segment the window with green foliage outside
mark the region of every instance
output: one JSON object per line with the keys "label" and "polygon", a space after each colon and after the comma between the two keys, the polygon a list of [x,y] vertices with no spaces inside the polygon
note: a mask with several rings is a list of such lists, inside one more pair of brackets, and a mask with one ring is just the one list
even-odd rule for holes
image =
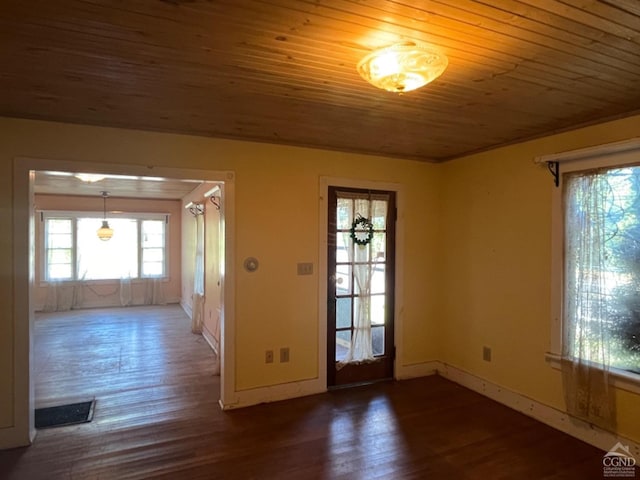
{"label": "window with green foliage outside", "polygon": [[608,360],[611,367],[640,373],[640,166],[628,166],[567,174],[565,178],[564,211],[565,238],[564,307],[565,341],[564,354],[597,363],[603,363],[600,359]]}

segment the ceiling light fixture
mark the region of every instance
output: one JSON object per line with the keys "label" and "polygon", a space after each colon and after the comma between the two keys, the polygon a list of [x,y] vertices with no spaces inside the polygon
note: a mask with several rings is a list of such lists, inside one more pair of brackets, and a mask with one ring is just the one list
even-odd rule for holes
{"label": "ceiling light fixture", "polygon": [[449,64],[446,56],[426,46],[411,42],[404,42],[374,51],[362,59],[357,66],[357,70],[363,78],[376,87],[392,92],[401,93],[417,89],[431,82],[441,75]]}
{"label": "ceiling light fixture", "polygon": [[79,173],[75,175],[75,177],[84,182],[90,183],[94,183],[102,180],[106,178],[106,175],[98,174],[83,173]]}
{"label": "ceiling light fixture", "polygon": [[99,239],[103,241],[107,241],[112,238],[113,234],[113,229],[109,225],[106,219],[106,199],[108,196],[108,192],[104,191],[100,193],[102,193],[103,201],[103,210],[104,214],[103,218],[102,225],[97,231],[97,235]]}

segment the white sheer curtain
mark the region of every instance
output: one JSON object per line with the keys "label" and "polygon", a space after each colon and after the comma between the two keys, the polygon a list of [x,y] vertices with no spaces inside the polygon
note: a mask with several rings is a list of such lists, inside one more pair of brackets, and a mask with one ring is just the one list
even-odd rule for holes
{"label": "white sheer curtain", "polygon": [[196,223],[195,241],[196,239],[195,252],[194,285],[194,290],[192,298],[192,324],[191,328],[193,333],[202,333],[204,317],[204,215],[198,213],[195,217]]}
{"label": "white sheer curtain", "polygon": [[[377,254],[372,247],[372,242],[362,246],[353,241],[349,233],[344,233],[344,244],[348,246],[349,263],[352,263],[355,292],[354,303],[353,332],[348,351],[345,358],[336,365],[338,369],[349,363],[363,363],[375,360],[372,341],[372,316],[371,287],[375,264],[378,258]],[[354,214],[367,218],[370,222],[374,218],[386,218],[386,202],[373,201],[369,199],[359,198],[354,200]]]}
{"label": "white sheer curtain", "polygon": [[144,299],[143,301],[145,305],[165,305],[166,303],[165,295],[164,290],[164,283],[163,278],[157,277],[152,278],[148,278],[144,280],[145,288]]}
{"label": "white sheer curtain", "polygon": [[120,302],[123,307],[132,305],[132,292],[131,277],[124,277],[120,279]]}
{"label": "white sheer curtain", "polygon": [[353,264],[353,268],[356,291],[359,296],[354,298],[354,327],[349,350],[343,363],[371,361],[374,357],[372,344],[371,321],[371,300],[370,295],[372,274],[373,270],[371,264],[366,263],[370,260],[370,250],[369,245],[359,245],[355,244],[351,253]]}
{"label": "white sheer curtain", "polygon": [[607,233],[606,228],[606,218],[610,188],[605,174],[590,173],[568,177],[566,182],[565,241],[564,343],[562,367],[565,398],[568,412],[572,415],[612,431],[615,426],[615,405],[613,389],[609,385],[608,377],[610,362],[610,349],[609,328],[607,324],[607,306],[611,291],[615,286],[607,264],[605,245]]}
{"label": "white sheer curtain", "polygon": [[81,307],[84,300],[84,293],[82,284],[80,282],[60,281],[48,281],[46,298],[43,308],[43,312],[68,311],[72,309]]}
{"label": "white sheer curtain", "polygon": [[[153,278],[146,278],[141,280],[143,288],[144,288],[142,302],[143,305],[166,305],[163,277],[155,277]],[[122,307],[134,305],[132,282],[131,277],[124,277],[120,279],[119,291],[120,289],[120,303]],[[136,303],[140,302],[139,297],[137,297]]]}

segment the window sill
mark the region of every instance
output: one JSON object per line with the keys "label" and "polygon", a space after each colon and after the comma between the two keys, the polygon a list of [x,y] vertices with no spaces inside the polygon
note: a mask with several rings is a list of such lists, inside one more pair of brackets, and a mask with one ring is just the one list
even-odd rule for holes
{"label": "window sill", "polygon": [[[640,374],[637,374],[615,368],[611,368],[609,372],[610,384],[617,388],[631,392],[636,394],[640,394]],[[546,362],[550,364],[552,368],[559,370],[561,369],[561,357],[560,355],[547,352],[545,355]]]}

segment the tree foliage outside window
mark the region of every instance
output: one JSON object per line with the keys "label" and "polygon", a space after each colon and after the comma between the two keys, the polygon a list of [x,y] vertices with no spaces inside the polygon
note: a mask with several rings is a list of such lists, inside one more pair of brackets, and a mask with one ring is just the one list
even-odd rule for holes
{"label": "tree foliage outside window", "polygon": [[[573,355],[592,361],[606,354],[612,367],[640,373],[640,167],[632,166],[570,175],[566,181],[565,216],[566,262],[565,281],[568,286],[566,295],[581,295],[587,299],[577,310],[568,309],[574,317],[581,316],[581,322],[576,318],[565,318],[575,326],[579,325],[577,334],[583,345],[578,352],[578,342],[571,346]],[[585,216],[588,224],[598,223],[602,240],[599,260],[587,266],[579,250],[593,247],[594,238],[585,238],[590,227],[582,228],[585,224]],[[589,285],[589,281],[584,282],[585,275],[591,280],[596,279],[600,286],[598,296],[583,286],[581,290],[572,290],[571,286],[576,284]],[[595,215],[587,205],[592,194],[598,196],[599,203]],[[596,320],[594,311],[603,318]],[[582,181],[582,188],[573,188]],[[565,307],[572,299],[565,298]],[[588,182],[588,189],[584,190],[584,182]],[[582,282],[575,281],[577,277],[582,277]]]}

